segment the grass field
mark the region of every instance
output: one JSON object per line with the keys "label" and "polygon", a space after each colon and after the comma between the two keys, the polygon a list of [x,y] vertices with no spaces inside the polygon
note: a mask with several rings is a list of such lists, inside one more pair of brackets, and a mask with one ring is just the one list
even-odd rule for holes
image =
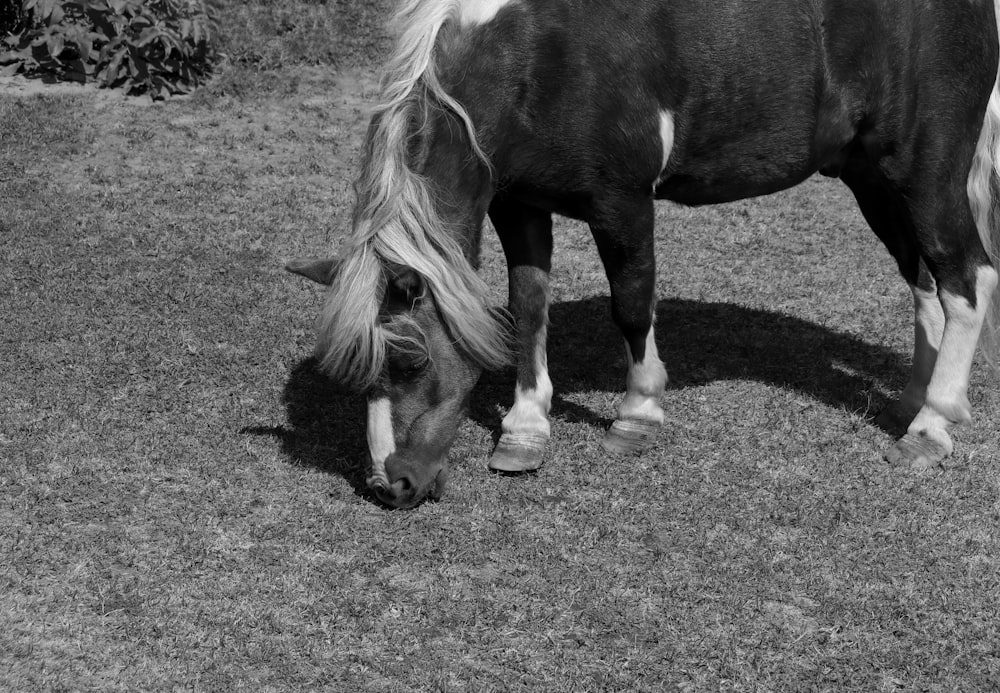
{"label": "grass field", "polygon": [[[364,492],[363,401],[326,383],[310,359],[320,291],[280,269],[286,257],[334,250],[348,227],[354,175],[379,53],[385,48],[382,5],[344,3],[231,6],[230,65],[194,97],[156,104],[111,93],[53,89],[29,96],[8,82],[0,96],[0,690],[492,691],[675,690],[981,691],[1000,688],[1000,390],[996,376],[976,365],[971,396],[977,420],[956,433],[956,454],[939,473],[919,474],[887,467],[880,456],[893,440],[869,419],[905,381],[911,330],[908,292],[840,184],[817,179],[782,195],[712,208],[658,207],[659,341],[672,379],[664,404],[671,422],[656,449],[638,459],[607,459],[599,444],[623,388],[625,364],[609,315],[606,283],[585,227],[562,221],[557,229],[550,358],[556,389],[550,457],[538,475],[492,476],[484,466],[514,388],[512,372],[485,375],[451,456],[452,473],[446,498],[408,512],[388,512]],[[498,243],[487,233],[483,273],[505,302],[505,271]]]}

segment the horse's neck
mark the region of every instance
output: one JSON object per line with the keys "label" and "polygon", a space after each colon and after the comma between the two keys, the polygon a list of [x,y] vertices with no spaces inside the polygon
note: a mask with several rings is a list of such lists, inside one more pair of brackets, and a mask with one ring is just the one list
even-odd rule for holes
{"label": "horse's neck", "polygon": [[443,108],[435,108],[429,122],[412,152],[412,166],[431,184],[438,213],[461,246],[474,266],[478,265],[478,257],[481,227],[493,193],[493,188],[490,171],[473,151],[463,124],[455,115]]}

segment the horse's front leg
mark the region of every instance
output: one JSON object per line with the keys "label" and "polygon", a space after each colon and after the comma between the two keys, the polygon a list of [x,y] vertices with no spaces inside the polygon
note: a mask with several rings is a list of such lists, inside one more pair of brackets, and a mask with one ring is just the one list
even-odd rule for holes
{"label": "horse's front leg", "polygon": [[655,262],[653,238],[654,212],[652,198],[607,201],[596,206],[590,224],[610,285],[613,319],[623,334],[628,365],[627,390],[616,419],[606,434],[603,445],[611,453],[638,454],[654,445],[664,421],[664,413],[660,403],[667,380],[666,371],[659,357],[654,336]]}
{"label": "horse's front leg", "polygon": [[544,451],[550,436],[549,414],[553,389],[548,373],[546,345],[550,297],[549,282],[552,248],[552,221],[550,213],[512,200],[496,198],[491,205],[489,213],[502,244],[508,264],[509,286],[509,308],[517,330],[515,402],[501,423],[502,434],[489,462],[490,469],[507,472],[524,472],[538,469],[544,461]]}

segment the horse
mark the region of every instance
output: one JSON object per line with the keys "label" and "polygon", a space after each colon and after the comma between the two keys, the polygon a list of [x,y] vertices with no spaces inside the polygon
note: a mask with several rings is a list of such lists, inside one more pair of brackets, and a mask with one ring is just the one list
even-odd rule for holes
{"label": "horse", "polygon": [[[442,495],[447,475],[447,456],[468,406],[469,394],[483,370],[516,367],[516,390],[488,467],[508,474],[536,470],[544,461],[553,391],[546,359],[553,214],[587,222],[609,281],[612,317],[623,337],[628,366],[624,398],[602,444],[610,454],[639,454],[654,445],[665,419],[661,403],[667,378],[654,335],[654,200],[699,206],[764,195],[794,186],[817,172],[843,180],[868,224],[892,255],[915,301],[913,363],[909,382],[876,422],[905,432],[884,455],[891,464],[921,469],[936,466],[954,451],[949,431],[972,417],[966,390],[979,339],[988,358],[997,352],[1000,301],[995,301],[1000,230],[994,217],[1000,155],[1000,92],[997,85],[999,0],[717,0],[406,0],[393,18],[397,38],[365,138],[351,231],[337,256],[293,259],[286,268],[330,287],[317,324],[317,359],[328,376],[366,395],[369,487],[385,505],[402,509]],[[487,287],[477,273],[482,227],[488,214],[508,264],[509,302],[505,311],[487,305]]]}

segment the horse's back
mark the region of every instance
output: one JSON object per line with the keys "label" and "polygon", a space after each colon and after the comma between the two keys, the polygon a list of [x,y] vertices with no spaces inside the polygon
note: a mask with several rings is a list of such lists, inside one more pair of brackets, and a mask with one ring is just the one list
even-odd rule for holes
{"label": "horse's back", "polygon": [[[583,212],[584,200],[607,185],[644,188],[656,181],[656,195],[690,204],[718,202],[772,192],[796,184],[820,168],[836,174],[846,151],[866,128],[875,133],[873,139],[889,145],[913,124],[921,104],[943,109],[956,100],[965,103],[987,93],[996,71],[996,34],[991,2],[962,0],[900,2],[896,0],[726,0],[710,3],[688,0],[599,1],[595,0],[516,0],[501,8],[458,52],[451,85],[482,127],[500,173],[513,186],[565,213]],[[670,125],[669,152],[664,149],[664,120]]]}

